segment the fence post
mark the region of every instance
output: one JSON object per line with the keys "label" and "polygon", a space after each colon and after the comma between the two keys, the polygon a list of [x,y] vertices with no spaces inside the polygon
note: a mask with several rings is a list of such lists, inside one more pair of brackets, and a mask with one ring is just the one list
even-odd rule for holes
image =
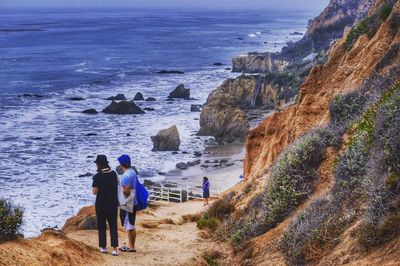
{"label": "fence post", "polygon": [[187,201],[188,203],[190,199],[189,192],[189,184],[187,181],[186,183],[187,191],[186,189],[187,195]]}

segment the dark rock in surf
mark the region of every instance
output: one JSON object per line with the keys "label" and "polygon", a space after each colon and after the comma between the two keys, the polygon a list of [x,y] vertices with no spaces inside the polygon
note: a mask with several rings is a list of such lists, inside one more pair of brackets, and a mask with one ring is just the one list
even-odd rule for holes
{"label": "dark rock in surf", "polygon": [[87,109],[85,110],[81,113],[88,114],[98,114],[97,110],[93,109]]}
{"label": "dark rock in surf", "polygon": [[145,113],[140,107],[136,105],[134,101],[123,101],[119,102],[111,101],[113,102],[102,111],[103,113],[112,114],[143,114]]}
{"label": "dark rock in surf", "polygon": [[212,65],[216,66],[222,66],[225,64],[218,62],[217,62]]}
{"label": "dark rock in surf", "polygon": [[44,96],[39,94],[35,94],[26,93],[18,95],[19,98],[33,98],[31,97],[39,98],[43,98]]}
{"label": "dark rock in surf", "polygon": [[118,94],[115,96],[113,96],[106,99],[107,100],[119,101],[123,101],[127,99],[126,98],[124,94]]}
{"label": "dark rock in surf", "polygon": [[147,108],[143,108],[143,110],[148,111],[155,111],[155,109],[151,107],[145,107]]}
{"label": "dark rock in surf", "polygon": [[137,92],[139,93],[135,93],[137,94],[135,95],[133,100],[136,101],[143,101],[144,99],[144,97],[142,93],[141,92]]}
{"label": "dark rock in surf", "polygon": [[68,98],[69,100],[74,101],[81,101],[86,100],[84,98],[80,97],[72,97]]}
{"label": "dark rock in surf", "polygon": [[150,102],[156,101],[156,98],[152,97],[148,97],[145,101]]}
{"label": "dark rock in surf", "polygon": [[88,172],[87,173],[79,175],[78,177],[88,177],[93,176],[93,174]]}
{"label": "dark rock in surf", "polygon": [[169,99],[178,98],[189,100],[190,98],[190,89],[186,89],[184,86],[184,84],[180,84],[170,93],[168,97]]}
{"label": "dark rock in surf", "polygon": [[201,112],[202,105],[198,105],[194,104],[192,105],[191,106],[190,111],[193,112]]}
{"label": "dark rock in surf", "polygon": [[159,74],[184,74],[184,73],[183,71],[173,70],[162,70],[156,73]]}

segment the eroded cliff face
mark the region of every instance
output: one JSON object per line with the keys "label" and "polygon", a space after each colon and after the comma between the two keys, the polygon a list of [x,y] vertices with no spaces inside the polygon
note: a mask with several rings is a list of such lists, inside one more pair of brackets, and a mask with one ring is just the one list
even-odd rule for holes
{"label": "eroded cliff face", "polygon": [[266,110],[273,109],[295,96],[295,93],[290,93],[287,89],[294,78],[287,75],[265,74],[267,75],[242,75],[238,78],[226,80],[224,83],[210,94],[200,116],[200,127],[199,135],[214,136],[217,140],[226,142],[239,141],[244,141],[250,129],[249,120],[258,118],[256,114],[252,114],[253,111]]}
{"label": "eroded cliff face", "polygon": [[250,53],[239,56],[232,59],[232,72],[258,73],[277,72],[281,72],[285,70],[290,64],[291,60],[287,59],[280,58],[278,54],[266,52],[267,53]]}
{"label": "eroded cliff face", "polygon": [[[308,29],[305,35],[308,36],[312,36],[323,29],[334,26],[336,24],[348,24],[345,26],[350,26],[354,24],[354,22],[358,21],[364,18],[368,13],[370,9],[375,1],[371,0],[332,0],[320,15],[311,21],[309,25]],[[337,27],[338,35],[343,27]]]}

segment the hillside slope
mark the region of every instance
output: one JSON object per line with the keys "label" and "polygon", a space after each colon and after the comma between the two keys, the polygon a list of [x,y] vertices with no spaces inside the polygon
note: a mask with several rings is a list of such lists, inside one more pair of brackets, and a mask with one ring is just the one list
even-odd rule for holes
{"label": "hillside slope", "polygon": [[400,159],[398,155],[400,150],[400,82],[400,1],[387,1],[377,0],[371,10],[368,17],[352,28],[347,35],[330,49],[327,62],[312,69],[301,88],[299,97],[295,104],[269,117],[249,133],[246,143],[246,158],[244,163],[245,181],[235,187],[223,200],[234,204],[229,213],[215,214],[207,213],[204,219],[216,218],[219,222],[218,235],[232,244],[232,249],[219,250],[225,255],[219,262],[223,265],[366,265],[399,265],[400,223]]}

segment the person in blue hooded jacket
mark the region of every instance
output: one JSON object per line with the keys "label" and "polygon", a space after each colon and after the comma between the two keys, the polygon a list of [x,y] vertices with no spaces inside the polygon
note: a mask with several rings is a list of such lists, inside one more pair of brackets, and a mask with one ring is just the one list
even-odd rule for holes
{"label": "person in blue hooded jacket", "polygon": [[132,212],[128,212],[124,210],[120,209],[120,217],[121,223],[126,231],[128,240],[128,245],[120,248],[121,251],[126,252],[136,252],[135,246],[136,236],[137,234],[135,226],[136,216],[136,210],[137,200],[136,196],[137,174],[133,168],[132,170],[131,159],[129,156],[124,154],[118,158],[119,163],[123,174],[122,175],[120,181],[120,185],[122,186],[125,196],[127,196],[131,193],[135,193],[134,202],[134,206]]}

